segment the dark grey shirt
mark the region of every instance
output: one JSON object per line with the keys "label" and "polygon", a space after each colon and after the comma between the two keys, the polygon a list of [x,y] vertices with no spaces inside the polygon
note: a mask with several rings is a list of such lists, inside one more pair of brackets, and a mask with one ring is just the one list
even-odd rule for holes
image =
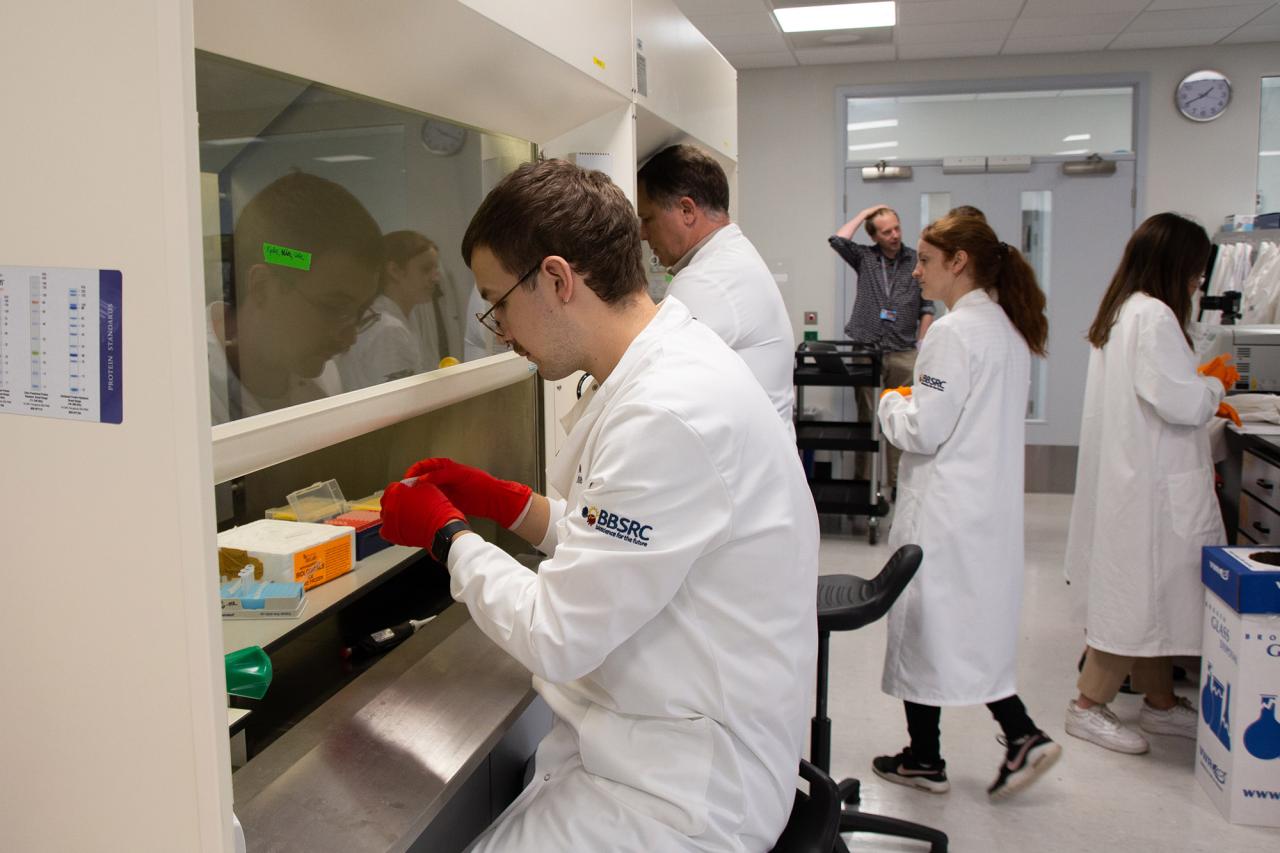
{"label": "dark grey shirt", "polygon": [[866,246],[833,234],[828,243],[857,273],[858,279],[854,306],[844,330],[847,337],[856,343],[893,352],[915,349],[920,318],[935,313],[933,302],[922,297],[920,287],[911,274],[916,264],[916,251],[904,245],[893,259],[885,258],[878,245]]}

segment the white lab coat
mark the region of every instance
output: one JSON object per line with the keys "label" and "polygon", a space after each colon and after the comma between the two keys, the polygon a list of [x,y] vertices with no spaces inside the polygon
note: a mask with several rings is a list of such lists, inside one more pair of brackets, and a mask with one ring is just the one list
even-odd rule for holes
{"label": "white lab coat", "polygon": [[794,441],[794,388],[793,377],[795,346],[794,334],[778,285],[758,252],[736,224],[730,224],[715,232],[695,254],[689,264],[674,276],[667,291],[686,305],[695,318],[712,328],[746,363],[766,392]]}
{"label": "white lab coat", "polygon": [[1065,568],[1079,609],[1084,609],[1088,645],[1118,655],[1147,657],[1200,654],[1203,593],[1200,580],[1201,546],[1225,543],[1223,525],[1215,497],[1207,427],[1225,393],[1219,379],[1201,376],[1173,312],[1163,302],[1144,294],[1134,294],[1123,304],[1105,347],[1091,351],[1083,413],[1075,495],[1069,529]]}
{"label": "white lab coat", "polygon": [[771,847],[788,819],[812,704],[816,653],[817,516],[795,451],[766,397],[740,359],[676,300],[669,298],[588,402],[551,467],[552,505],[552,523],[540,549],[550,555],[535,575],[479,536],[461,536],[448,557],[454,598],[466,603],[476,623],[492,640],[531,670],[535,687],[556,715],[554,727],[538,748],[535,780],[474,846],[479,851],[764,851]]}
{"label": "white lab coat", "polygon": [[1024,421],[1030,381],[1030,354],[1027,344],[986,290],[977,289],[961,297],[947,314],[932,323],[916,362],[912,396],[884,395],[877,411],[886,440],[902,450],[895,515],[889,539],[892,548],[915,542],[925,555],[919,572],[890,611],[882,690],[898,698],[935,706],[981,704],[1015,694],[1015,663],[1023,580]]}
{"label": "white lab coat", "polygon": [[412,327],[410,320],[396,303],[385,295],[379,294],[370,307],[380,316],[370,327],[360,334],[352,347],[336,359],[344,390],[351,391],[414,375],[437,366],[425,363],[417,333]]}

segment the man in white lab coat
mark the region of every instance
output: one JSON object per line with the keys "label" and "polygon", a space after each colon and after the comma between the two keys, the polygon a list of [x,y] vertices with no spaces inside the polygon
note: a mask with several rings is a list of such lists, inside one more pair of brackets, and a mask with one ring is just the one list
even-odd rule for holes
{"label": "man in white lab coat", "polygon": [[767,393],[794,440],[793,393],[794,335],[778,285],[757,250],[728,216],[729,184],[723,169],[709,154],[691,145],[673,145],[661,151],[644,164],[637,175],[637,209],[641,222],[641,236],[673,277],[666,294],[683,301],[695,318],[707,325],[742,357]]}
{"label": "man in white lab coat", "polygon": [[[771,848],[788,818],[811,705],[816,649],[817,518],[785,427],[743,362],[675,298],[655,306],[647,294],[637,221],[624,195],[602,175],[557,160],[521,166],[489,194],[468,229],[462,251],[490,308],[482,320],[552,381],[584,369],[597,379],[598,389],[579,403],[569,435],[549,471],[550,498],[447,459],[424,460],[406,472],[416,483],[390,485],[383,499],[384,535],[393,541],[425,546],[450,569],[452,592],[488,637],[531,670],[534,686],[556,715],[553,729],[538,747],[534,781],[473,846],[474,850],[638,851],[764,851]],[[536,574],[468,530],[463,513],[493,518],[549,556]]]}

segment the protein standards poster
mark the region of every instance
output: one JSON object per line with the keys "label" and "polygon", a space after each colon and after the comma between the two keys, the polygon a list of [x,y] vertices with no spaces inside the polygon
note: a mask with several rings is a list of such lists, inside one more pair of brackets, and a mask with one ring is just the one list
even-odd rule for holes
{"label": "protein standards poster", "polygon": [[0,413],[32,415],[120,425],[122,417],[122,276],[118,270],[0,266]]}

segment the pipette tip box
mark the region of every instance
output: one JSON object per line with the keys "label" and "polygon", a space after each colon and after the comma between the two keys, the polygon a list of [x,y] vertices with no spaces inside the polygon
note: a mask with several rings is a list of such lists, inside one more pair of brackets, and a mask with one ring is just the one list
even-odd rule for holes
{"label": "pipette tip box", "polygon": [[390,546],[391,543],[381,537],[380,533],[381,523],[381,516],[379,512],[366,510],[353,510],[326,520],[325,524],[350,527],[355,531],[356,560],[362,560]]}
{"label": "pipette tip box", "polygon": [[221,583],[221,610],[223,619],[294,618],[301,613],[305,605],[303,584],[298,582],[250,582],[248,591],[241,580]]}

